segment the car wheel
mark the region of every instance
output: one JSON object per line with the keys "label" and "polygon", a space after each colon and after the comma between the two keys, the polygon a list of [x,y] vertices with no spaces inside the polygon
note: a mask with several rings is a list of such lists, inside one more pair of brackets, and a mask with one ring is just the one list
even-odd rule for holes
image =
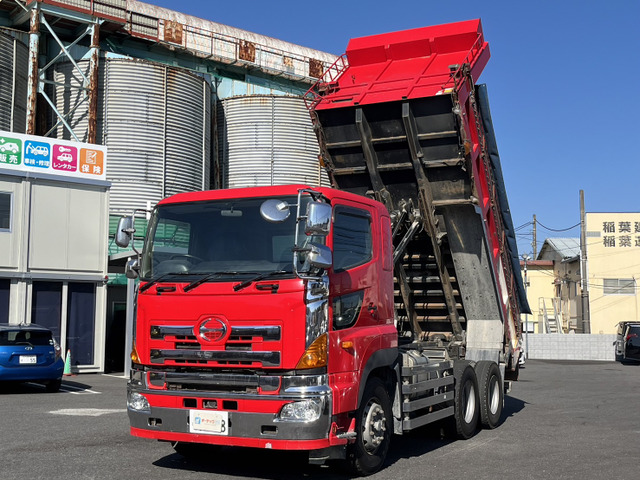
{"label": "car wheel", "polygon": [[62,381],[61,377],[60,379],[52,380],[46,383],[45,386],[47,392],[52,393],[58,392],[61,386]]}
{"label": "car wheel", "polygon": [[356,441],[348,447],[347,459],[350,470],[359,475],[369,475],[374,473],[382,467],[388,451],[393,427],[391,405],[388,393],[383,382],[378,378],[371,378],[366,384],[361,403],[356,415]]}

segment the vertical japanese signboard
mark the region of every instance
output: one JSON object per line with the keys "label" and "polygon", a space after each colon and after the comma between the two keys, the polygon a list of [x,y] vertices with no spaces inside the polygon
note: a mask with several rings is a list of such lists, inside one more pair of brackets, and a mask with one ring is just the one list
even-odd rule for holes
{"label": "vertical japanese signboard", "polygon": [[45,173],[65,177],[79,178],[89,180],[106,180],[107,147],[103,146],[35,136],[19,134],[0,130],[0,173],[7,172],[24,172]]}

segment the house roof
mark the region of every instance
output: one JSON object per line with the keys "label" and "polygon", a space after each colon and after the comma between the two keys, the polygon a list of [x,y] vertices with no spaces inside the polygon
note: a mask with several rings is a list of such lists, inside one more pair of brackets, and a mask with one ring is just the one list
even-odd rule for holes
{"label": "house roof", "polygon": [[576,259],[580,257],[580,242],[579,238],[547,238],[544,243],[537,258],[539,260],[556,260],[564,261]]}

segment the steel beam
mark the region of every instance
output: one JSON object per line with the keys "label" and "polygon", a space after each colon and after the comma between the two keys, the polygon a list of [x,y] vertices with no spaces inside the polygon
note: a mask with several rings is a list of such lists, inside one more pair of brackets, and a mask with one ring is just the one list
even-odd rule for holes
{"label": "steel beam", "polygon": [[89,98],[88,121],[88,135],[87,142],[96,144],[97,128],[98,93],[99,69],[99,60],[100,44],[99,46],[100,30],[99,25],[96,21],[91,27],[91,38],[90,63],[88,92]]}
{"label": "steel beam", "polygon": [[364,115],[363,109],[359,107],[355,111],[356,118],[355,119],[359,134],[363,153],[369,176],[374,190],[376,199],[385,205],[389,212],[393,212],[394,208],[390,193],[386,188],[379,174],[377,154],[372,143],[371,129]]}
{"label": "steel beam", "polygon": [[402,107],[402,116],[408,144],[411,155],[418,186],[423,222],[426,230],[430,237],[439,273],[449,317],[454,335],[461,337],[463,331],[458,313],[450,275],[441,250],[441,237],[447,233],[438,226],[434,208],[431,187],[422,165],[423,153],[418,138],[418,132],[416,123],[408,102],[403,102]]}
{"label": "steel beam", "polygon": [[35,3],[30,12],[29,56],[28,75],[27,88],[28,92],[27,103],[27,126],[26,133],[33,136],[36,132],[36,108],[39,82],[38,59],[39,54],[40,20],[39,3]]}

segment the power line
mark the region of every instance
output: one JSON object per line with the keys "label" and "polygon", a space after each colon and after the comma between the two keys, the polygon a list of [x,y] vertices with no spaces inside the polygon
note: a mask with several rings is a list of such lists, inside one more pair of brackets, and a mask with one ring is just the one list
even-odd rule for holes
{"label": "power line", "polygon": [[536,223],[545,229],[550,231],[557,232],[562,232],[574,229],[575,228],[580,226],[582,224],[578,223],[570,227],[562,229],[554,229],[546,226],[537,220],[536,219]]}

